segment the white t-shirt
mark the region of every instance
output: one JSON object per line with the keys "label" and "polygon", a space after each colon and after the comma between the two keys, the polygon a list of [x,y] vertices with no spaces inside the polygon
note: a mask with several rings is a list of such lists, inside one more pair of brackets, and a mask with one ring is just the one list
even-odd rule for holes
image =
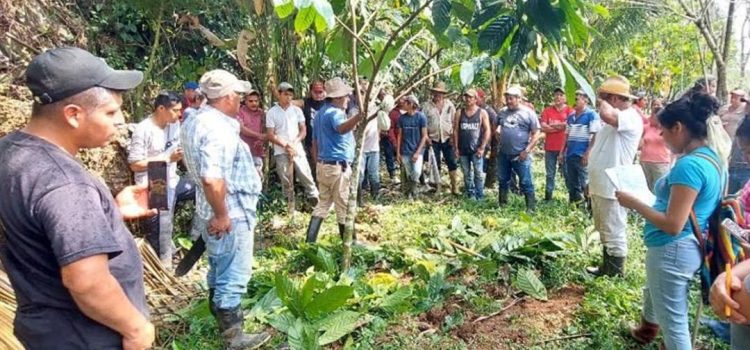
{"label": "white t-shirt", "polygon": [[605,173],[605,169],[622,165],[633,164],[641,137],[643,133],[643,123],[641,117],[635,109],[631,107],[622,111],[618,111],[618,128],[605,123],[597,135],[589,157],[588,167],[589,177],[589,189],[591,194],[610,199],[616,199],[614,194],[615,189]]}
{"label": "white t-shirt", "polygon": [[379,143],[379,138],[378,121],[376,117],[366,125],[364,133],[363,148],[363,152],[380,152]]}
{"label": "white t-shirt", "polygon": [[[180,123],[176,122],[168,125],[163,129],[156,125],[152,116],[150,116],[137,124],[133,133],[129,149],[128,162],[133,163],[152,157],[159,155],[163,155],[165,160],[168,160],[169,155],[177,149],[180,143]],[[177,186],[179,179],[176,162],[169,162],[167,169],[169,187],[173,189]],[[148,180],[147,171],[134,173],[134,180],[136,184],[146,184]]]}
{"label": "white t-shirt", "polygon": [[[275,135],[282,140],[289,142],[297,138],[300,132],[299,124],[304,124],[305,120],[304,115],[301,109],[295,105],[291,105],[284,110],[278,104],[269,109],[266,115],[266,128],[274,128]],[[298,154],[302,155],[306,154],[302,146],[302,142],[298,142],[293,145]],[[286,151],[281,146],[274,144],[274,155],[286,154]]]}

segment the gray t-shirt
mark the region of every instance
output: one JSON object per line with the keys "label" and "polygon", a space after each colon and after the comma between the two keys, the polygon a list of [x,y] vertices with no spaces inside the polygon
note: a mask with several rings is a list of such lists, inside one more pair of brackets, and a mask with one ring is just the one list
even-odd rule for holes
{"label": "gray t-shirt", "polygon": [[499,112],[497,118],[498,124],[501,128],[501,153],[508,155],[518,155],[528,146],[530,133],[540,128],[538,119],[535,113],[530,109],[523,107],[513,110],[511,110],[506,107]]}
{"label": "gray t-shirt", "polygon": [[148,316],[143,280],[143,270],[139,252],[131,234],[126,227],[108,188],[86,171],[78,160],[60,148],[42,139],[17,130],[0,140],[0,191],[4,196],[0,201],[0,221],[5,229],[0,229],[0,257],[13,287],[18,303],[14,332],[27,349],[114,349],[122,347],[122,337],[113,330],[94,321],[83,314],[62,282],[61,267],[94,255],[108,254],[110,272],[119,283],[127,297],[142,314]]}

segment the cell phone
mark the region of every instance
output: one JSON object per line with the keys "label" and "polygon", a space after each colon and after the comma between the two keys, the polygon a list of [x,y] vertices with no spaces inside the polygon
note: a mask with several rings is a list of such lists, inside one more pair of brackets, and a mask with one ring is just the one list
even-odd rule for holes
{"label": "cell phone", "polygon": [[149,203],[149,208],[163,210],[168,210],[168,194],[167,161],[153,161],[148,163],[147,167]]}
{"label": "cell phone", "polygon": [[722,226],[732,235],[739,239],[745,243],[750,243],[750,238],[748,235],[749,231],[743,229],[736,223],[730,219],[728,217],[722,221]]}

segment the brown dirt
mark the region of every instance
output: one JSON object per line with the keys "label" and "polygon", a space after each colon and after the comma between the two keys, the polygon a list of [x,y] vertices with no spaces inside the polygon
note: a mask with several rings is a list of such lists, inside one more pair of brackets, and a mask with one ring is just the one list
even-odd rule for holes
{"label": "brown dirt", "polygon": [[529,299],[525,299],[498,316],[474,324],[471,322],[479,316],[467,315],[466,322],[451,334],[464,340],[470,349],[482,350],[487,349],[508,349],[512,346],[529,345],[540,337],[548,338],[553,337],[561,330],[572,324],[576,313],[582,300],[584,292],[583,288],[578,286],[563,288],[551,294],[550,299],[546,302]]}

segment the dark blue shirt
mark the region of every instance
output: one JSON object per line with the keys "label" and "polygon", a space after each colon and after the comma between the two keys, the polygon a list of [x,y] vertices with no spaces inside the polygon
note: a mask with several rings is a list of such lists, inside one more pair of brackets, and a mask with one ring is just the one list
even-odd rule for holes
{"label": "dark blue shirt", "polygon": [[329,104],[325,104],[318,112],[314,121],[313,136],[317,143],[318,153],[318,159],[322,161],[345,161],[350,163],[354,161],[355,147],[354,137],[352,131],[343,134],[339,133],[338,129],[340,125],[347,121],[347,117],[344,111]]}
{"label": "dark blue shirt", "polygon": [[415,115],[411,116],[408,114],[401,115],[398,122],[398,127],[402,134],[401,139],[400,152],[401,156],[411,157],[416,152],[422,137],[421,130],[427,126],[427,118],[423,113],[418,111]]}

